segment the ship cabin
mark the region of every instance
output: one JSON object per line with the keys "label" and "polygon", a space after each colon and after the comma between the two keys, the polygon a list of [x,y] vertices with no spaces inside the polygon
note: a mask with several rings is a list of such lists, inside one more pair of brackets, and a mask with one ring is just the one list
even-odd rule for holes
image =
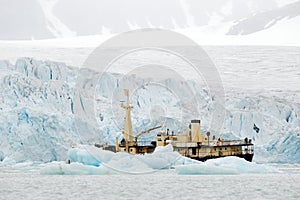
{"label": "ship cabin", "polygon": [[169,129],[156,135],[156,146],[164,146],[171,143],[175,151],[179,152],[182,155],[190,158],[202,161],[206,161],[208,159],[223,157],[228,156],[237,156],[251,162],[254,154],[254,146],[252,143],[251,139],[246,138],[243,140],[225,140],[222,138],[218,138],[215,136],[211,136],[210,131],[205,134],[201,134],[200,126],[201,120],[191,120],[190,126],[187,130],[179,132],[175,135],[174,131],[170,132]]}

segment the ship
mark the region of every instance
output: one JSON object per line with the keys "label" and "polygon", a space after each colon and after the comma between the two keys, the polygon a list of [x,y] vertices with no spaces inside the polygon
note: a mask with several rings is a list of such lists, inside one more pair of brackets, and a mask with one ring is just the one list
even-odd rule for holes
{"label": "ship", "polygon": [[[165,146],[169,144],[173,145],[173,149],[183,156],[200,161],[207,161],[205,160],[230,156],[234,156],[242,158],[250,162],[252,162],[254,154],[254,145],[251,139],[246,138],[239,140],[224,140],[223,138],[217,137],[209,132],[202,134],[201,131],[201,120],[197,119],[192,119],[186,130],[176,131],[171,131],[163,126],[159,126],[148,129],[139,133],[134,136],[132,131],[131,110],[134,107],[130,104],[129,95],[129,91],[125,88],[124,93],[127,99],[125,105],[122,101],[121,106],[125,111],[126,113],[122,135],[121,142],[116,136],[116,145],[114,150],[117,152],[126,152],[130,154],[145,154],[154,152],[155,148],[161,146]],[[160,128],[160,130],[152,141],[140,141],[139,137],[144,134]],[[111,150],[111,147],[107,150]]]}

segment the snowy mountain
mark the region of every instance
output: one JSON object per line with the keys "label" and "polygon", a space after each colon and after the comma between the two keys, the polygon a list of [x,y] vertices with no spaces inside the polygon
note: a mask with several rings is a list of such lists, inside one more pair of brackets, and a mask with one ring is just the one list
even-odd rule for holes
{"label": "snowy mountain", "polygon": [[[28,1],[8,0],[2,0],[2,6],[0,8],[0,24],[1,28],[0,37],[1,40],[17,40],[40,39],[62,37],[67,37],[108,33],[118,33],[131,30],[138,28],[160,28],[178,30],[189,28],[200,28],[198,35],[203,37],[207,34],[212,34],[216,37],[227,35],[251,35],[273,27],[278,27],[281,31],[289,27],[277,26],[279,21],[285,24],[290,22],[293,18],[299,17],[299,2],[292,1],[270,0],[263,1],[257,0],[229,0],[225,1],[221,0],[202,1],[192,0],[166,0],[162,2],[158,0],[147,1],[131,0],[133,1],[109,0],[91,0],[87,1],[79,0],[32,0]],[[286,36],[281,36],[276,40],[283,40]],[[300,22],[298,21],[293,25],[295,26]],[[297,36],[291,39],[297,40]],[[223,27],[222,32],[218,30]]]}
{"label": "snowy mountain", "polygon": [[285,20],[289,20],[296,17],[299,17],[300,13],[300,1],[298,2],[292,3],[282,7],[268,11],[259,13],[257,13],[253,16],[241,20],[231,27],[227,34],[232,35],[245,35],[253,33],[267,29],[275,25],[279,21],[285,19]]}
{"label": "snowy mountain", "polygon": [[[161,80],[157,83],[166,87],[148,84],[149,80],[132,74],[125,78],[120,74],[105,73],[99,78],[100,74],[92,70],[71,68],[62,63],[48,61],[44,62],[28,58],[22,58],[17,61],[15,65],[5,61],[0,62],[1,73],[0,80],[0,141],[0,157],[8,162],[14,160],[18,162],[29,160],[42,161],[65,160],[70,143],[93,144],[97,142],[114,144],[115,136],[119,135],[122,127],[124,114],[119,105],[120,100],[124,100],[121,87],[119,83],[123,80],[123,85],[131,86],[138,89],[132,92],[131,100],[135,108],[132,115],[133,119],[134,133],[157,124],[163,120],[165,124],[173,130],[180,129],[187,126],[189,120],[195,116],[191,113],[185,111],[182,116],[182,109],[185,108],[183,99],[174,96],[166,88],[181,88],[190,87],[196,96],[200,112],[198,116],[202,121],[202,131],[206,131],[209,125],[214,103],[204,85],[191,81],[184,82],[173,79]],[[282,162],[299,163],[300,125],[299,92],[277,91],[262,93],[232,89],[226,93],[226,101],[225,105],[226,113],[224,127],[221,133],[213,133],[228,138],[241,138],[248,137],[253,139],[256,149],[255,160],[261,162]],[[261,129],[258,133],[253,130],[254,123]],[[186,90],[180,89],[181,96],[187,96]]]}

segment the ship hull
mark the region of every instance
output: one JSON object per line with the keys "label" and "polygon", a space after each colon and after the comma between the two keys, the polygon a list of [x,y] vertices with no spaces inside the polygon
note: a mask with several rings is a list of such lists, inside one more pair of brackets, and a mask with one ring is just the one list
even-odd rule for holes
{"label": "ship hull", "polygon": [[[227,156],[208,156],[204,157],[197,157],[199,158],[193,157],[189,157],[189,158],[204,162],[210,159],[214,159],[218,158],[229,157]],[[234,156],[242,158],[249,162],[253,162],[252,161],[254,154],[243,154],[239,155],[234,155]]]}
{"label": "ship hull", "polygon": [[[176,148],[175,146],[174,151],[175,151],[179,153],[183,156],[200,161],[204,162],[210,159],[222,158],[224,157],[233,156],[242,158],[251,163],[254,155],[252,150],[252,153],[232,153],[232,151],[230,155],[225,155],[222,153],[215,154],[211,154],[206,156],[193,156],[189,154],[185,153],[188,152],[189,148]],[[128,147],[130,155],[131,154],[140,154],[153,153],[154,149],[155,151],[155,146],[150,145],[148,146],[130,146]],[[124,146],[119,146],[120,151],[122,152],[126,152],[126,147]],[[216,147],[209,147],[205,146],[203,147],[198,147],[198,149],[205,148],[213,149]],[[241,147],[244,145],[234,145],[235,147],[239,146]],[[104,148],[106,150],[110,150],[112,149],[108,149]],[[131,151],[131,149],[134,149],[134,151]],[[223,148],[225,147],[223,146],[222,146]],[[225,146],[228,147],[230,146]]]}

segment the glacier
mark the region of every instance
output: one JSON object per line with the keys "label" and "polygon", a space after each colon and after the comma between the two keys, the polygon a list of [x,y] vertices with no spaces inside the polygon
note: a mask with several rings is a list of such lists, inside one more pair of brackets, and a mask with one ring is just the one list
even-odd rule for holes
{"label": "glacier", "polygon": [[[47,61],[41,61],[30,58],[19,58],[14,65],[4,60],[0,61],[0,152],[0,161],[4,163],[34,161],[49,162],[66,160],[70,144],[74,143],[86,145],[103,144],[114,144],[116,136],[120,136],[123,125],[123,111],[120,107],[120,101],[124,99],[122,92],[123,87],[120,83],[138,89],[132,92],[131,101],[134,107],[132,114],[134,131],[136,133],[156,125],[162,122],[172,130],[185,129],[191,118],[195,117],[189,105],[189,101],[181,98],[187,96],[186,90],[181,89],[188,87],[192,89],[196,98],[199,112],[196,116],[201,120],[203,133],[209,129],[214,100],[204,84],[189,80],[164,79],[157,82],[160,84],[149,84],[149,79],[132,74],[125,77],[121,74],[106,72],[101,74],[101,80],[99,79],[100,73],[89,69],[71,67],[61,62]],[[226,91],[225,102],[225,118],[222,131],[213,134],[230,139],[250,137],[255,145],[255,152],[254,161],[260,163],[270,162],[283,163],[300,163],[300,96],[298,92],[277,90],[265,92],[250,90],[248,91],[234,89]],[[180,88],[180,98],[173,94],[168,88]],[[153,137],[155,133],[140,137],[142,141]],[[258,133],[253,130],[253,123],[261,129]]]}

